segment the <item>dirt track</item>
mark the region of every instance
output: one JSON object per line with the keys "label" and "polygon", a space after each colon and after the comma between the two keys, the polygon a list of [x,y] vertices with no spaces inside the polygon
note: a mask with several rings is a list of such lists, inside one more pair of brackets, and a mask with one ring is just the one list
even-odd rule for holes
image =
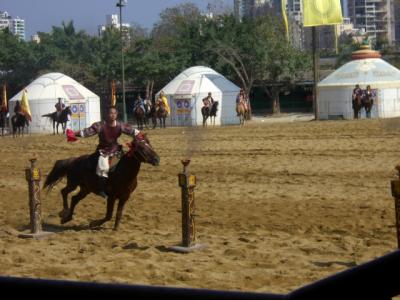
{"label": "dirt track", "polygon": [[[62,181],[51,193],[42,195],[42,209],[46,229],[58,233],[45,240],[24,240],[16,237],[29,223],[27,192],[24,170],[29,164],[28,159],[36,155],[43,174],[47,174],[56,160],[90,152],[96,147],[97,138],[84,139],[74,144],[66,144],[64,136],[34,136],[15,139],[7,137],[0,140],[0,274],[27,277],[207,288],[229,290],[261,291],[275,293],[287,292],[355,265],[363,263],[394,250],[397,246],[394,222],[394,204],[390,191],[390,180],[395,178],[394,166],[399,162],[400,120],[393,120],[385,122],[374,120],[361,120],[249,125],[243,128],[236,127],[214,128],[194,131],[180,128],[149,131],[150,140],[161,157],[161,167],[143,165],[139,177],[139,185],[128,203],[118,232],[111,231],[114,219],[99,230],[90,230],[87,226],[90,221],[103,216],[105,212],[105,200],[91,194],[79,204],[73,221],[63,226],[59,225],[58,213],[62,207],[59,190],[64,186]],[[180,191],[176,174],[181,171],[180,159],[188,152],[188,143],[193,154],[191,172],[197,175],[196,203],[198,216],[196,221],[198,240],[208,245],[208,249],[186,255],[164,252],[162,247],[176,244],[181,240],[180,217]]]}

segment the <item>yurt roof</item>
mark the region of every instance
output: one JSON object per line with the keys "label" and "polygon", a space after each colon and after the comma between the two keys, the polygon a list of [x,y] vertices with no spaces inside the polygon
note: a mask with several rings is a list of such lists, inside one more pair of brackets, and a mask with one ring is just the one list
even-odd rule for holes
{"label": "yurt roof", "polygon": [[400,70],[396,68],[380,58],[368,58],[364,59],[359,59],[346,63],[324,79],[318,83],[318,87],[327,87],[350,86],[354,87],[357,83],[362,86],[369,85],[376,87],[392,86],[395,85],[400,86]]}
{"label": "yurt roof", "polygon": [[[53,99],[62,98],[68,100],[79,100],[89,98],[99,98],[98,96],[82,85],[70,77],[64,74],[60,73],[48,73],[39,77],[29,84],[25,89],[27,92],[29,101],[32,101],[44,99]],[[22,96],[22,90],[9,100],[12,101],[21,100]]]}
{"label": "yurt roof", "polygon": [[[200,66],[194,66],[196,67],[191,67],[183,71],[164,87],[162,90],[166,94],[173,94],[180,93],[179,88],[186,82],[192,82],[191,94],[201,91],[200,92],[208,91],[207,92],[223,91],[228,92],[236,92],[240,89],[236,85],[227,79],[222,75],[214,70],[208,67]],[[161,92],[159,91],[157,94]]]}

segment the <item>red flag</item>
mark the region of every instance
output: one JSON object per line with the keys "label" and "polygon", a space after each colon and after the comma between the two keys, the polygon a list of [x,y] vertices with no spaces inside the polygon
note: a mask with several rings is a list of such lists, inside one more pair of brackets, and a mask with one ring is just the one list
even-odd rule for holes
{"label": "red flag", "polygon": [[77,139],[73,130],[69,129],[66,130],[67,141],[69,142],[73,142],[77,141]]}

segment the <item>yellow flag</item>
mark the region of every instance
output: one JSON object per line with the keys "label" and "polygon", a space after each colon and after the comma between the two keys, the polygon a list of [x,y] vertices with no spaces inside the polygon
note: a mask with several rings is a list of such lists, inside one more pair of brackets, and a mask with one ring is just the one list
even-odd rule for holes
{"label": "yellow flag", "polygon": [[115,106],[116,104],[116,89],[115,82],[113,79],[111,86],[111,106]]}
{"label": "yellow flag", "polygon": [[28,100],[27,97],[27,92],[24,88],[21,101],[21,108],[22,112],[29,121],[31,121],[31,113]]}
{"label": "yellow flag", "polygon": [[304,22],[303,27],[311,26],[330,25],[343,23],[343,19],[342,14],[340,0],[303,0],[303,6]]}
{"label": "yellow flag", "polygon": [[287,2],[287,0],[282,0],[281,3],[282,6],[281,7],[282,15],[286,31],[286,35],[288,41],[289,39],[289,33],[288,22],[286,10]]}
{"label": "yellow flag", "polygon": [[4,83],[3,86],[2,104],[1,107],[2,105],[1,109],[4,111],[7,111],[8,110],[7,103],[7,96],[6,87],[6,83]]}

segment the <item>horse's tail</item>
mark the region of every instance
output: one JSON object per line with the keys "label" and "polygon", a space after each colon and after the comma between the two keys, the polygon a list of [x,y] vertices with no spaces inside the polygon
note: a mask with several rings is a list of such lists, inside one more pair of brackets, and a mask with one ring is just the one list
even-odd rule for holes
{"label": "horse's tail", "polygon": [[51,190],[62,178],[66,176],[71,164],[74,159],[67,159],[65,160],[59,160],[55,163],[53,168],[47,177],[43,187],[49,189],[47,190]]}

